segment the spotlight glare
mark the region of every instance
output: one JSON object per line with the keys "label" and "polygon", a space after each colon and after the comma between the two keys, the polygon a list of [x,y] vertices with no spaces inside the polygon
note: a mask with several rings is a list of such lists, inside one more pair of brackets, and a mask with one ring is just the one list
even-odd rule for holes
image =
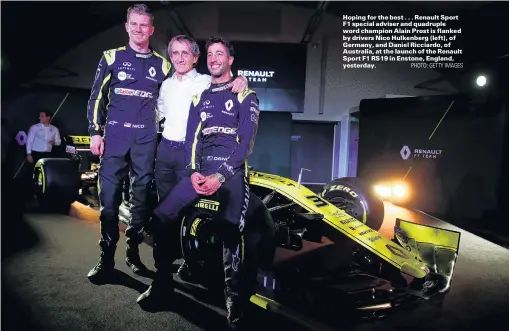
{"label": "spotlight glare", "polygon": [[476,81],[477,85],[481,87],[485,85],[487,81],[486,77],[482,75],[481,75],[477,77]]}

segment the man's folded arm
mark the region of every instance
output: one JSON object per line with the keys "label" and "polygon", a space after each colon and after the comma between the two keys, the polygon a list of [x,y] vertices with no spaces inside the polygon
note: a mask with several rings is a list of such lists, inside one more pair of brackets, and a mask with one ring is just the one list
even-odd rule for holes
{"label": "man's folded arm", "polygon": [[59,129],[55,127],[56,132],[55,137],[55,144],[56,146],[60,146],[61,144],[61,138],[60,134]]}

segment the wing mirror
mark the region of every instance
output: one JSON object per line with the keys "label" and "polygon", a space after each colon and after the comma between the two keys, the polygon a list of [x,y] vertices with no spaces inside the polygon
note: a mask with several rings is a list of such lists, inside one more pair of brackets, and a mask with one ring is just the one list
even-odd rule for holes
{"label": "wing mirror", "polygon": [[298,183],[297,188],[300,188],[302,177],[303,171],[311,171],[310,169],[302,168],[301,168],[298,178]]}

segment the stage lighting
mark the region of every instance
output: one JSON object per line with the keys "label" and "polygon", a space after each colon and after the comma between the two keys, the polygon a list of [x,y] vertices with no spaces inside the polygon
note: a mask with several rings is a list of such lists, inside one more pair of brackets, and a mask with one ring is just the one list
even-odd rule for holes
{"label": "stage lighting", "polygon": [[380,183],[374,186],[374,191],[381,199],[385,201],[389,201],[394,203],[406,201],[409,199],[409,192],[408,187],[405,183],[397,182],[386,182],[384,183]]}
{"label": "stage lighting", "polygon": [[477,77],[476,81],[477,85],[481,87],[485,85],[487,81],[486,77],[482,75],[481,75]]}
{"label": "stage lighting", "polygon": [[376,185],[374,188],[376,194],[383,199],[388,198],[390,198],[392,194],[391,189],[389,186],[381,185]]}

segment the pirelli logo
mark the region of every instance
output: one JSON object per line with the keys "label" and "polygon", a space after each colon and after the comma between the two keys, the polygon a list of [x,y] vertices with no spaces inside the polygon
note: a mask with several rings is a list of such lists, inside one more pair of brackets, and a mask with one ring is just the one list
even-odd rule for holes
{"label": "pirelli logo", "polygon": [[198,208],[206,209],[214,211],[218,211],[220,203],[219,202],[205,199],[201,199],[196,203],[195,207]]}
{"label": "pirelli logo", "polygon": [[90,144],[90,137],[88,136],[70,136],[74,144],[81,145],[88,144],[86,145]]}

